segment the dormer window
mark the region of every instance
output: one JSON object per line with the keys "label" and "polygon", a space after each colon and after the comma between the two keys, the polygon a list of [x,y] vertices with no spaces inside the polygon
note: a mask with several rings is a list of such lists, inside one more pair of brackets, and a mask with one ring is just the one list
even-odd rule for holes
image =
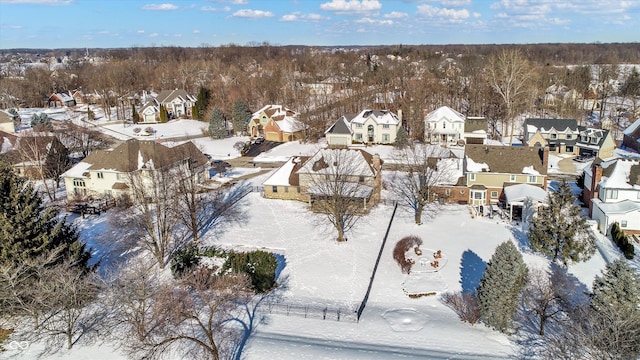
{"label": "dormer window", "polygon": [[553,133],[551,135],[550,133],[550,138],[553,139],[557,139],[557,134]]}
{"label": "dormer window", "polygon": [[591,139],[591,143],[593,144],[597,144],[598,142],[598,138],[596,137],[592,137]]}
{"label": "dormer window", "polygon": [[447,128],[446,127],[446,122],[443,122],[443,129]]}
{"label": "dormer window", "polygon": [[572,134],[566,134],[566,139],[571,140],[572,138]]}

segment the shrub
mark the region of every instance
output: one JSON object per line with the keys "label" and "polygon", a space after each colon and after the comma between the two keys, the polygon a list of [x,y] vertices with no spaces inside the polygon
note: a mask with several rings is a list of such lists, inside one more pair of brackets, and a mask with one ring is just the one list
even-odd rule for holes
{"label": "shrub", "polygon": [[633,244],[629,241],[629,237],[620,229],[619,225],[616,221],[612,226],[611,231],[611,236],[613,241],[623,253],[626,259],[630,260],[634,258],[635,252]]}
{"label": "shrub", "polygon": [[151,126],[145,128],[145,132],[149,133],[150,134],[154,133],[154,131],[153,127],[149,127]]}
{"label": "shrub", "polygon": [[199,251],[195,244],[190,244],[175,252],[171,260],[171,270],[175,278],[182,278],[186,272],[193,270],[200,262]]}
{"label": "shrub", "polygon": [[135,127],[133,130],[134,133],[137,134],[141,132],[141,128],[139,127]]}
{"label": "shrub", "polygon": [[413,235],[402,238],[396,245],[393,252],[393,257],[396,261],[400,267],[402,272],[408,274],[410,273],[412,265],[412,261],[405,256],[406,252],[415,247],[423,244],[422,240],[418,237]]}
{"label": "shrub", "polygon": [[249,252],[230,252],[226,262],[223,266],[221,271],[224,275],[226,271],[230,270],[236,273],[244,273],[248,275],[251,280],[253,290],[259,293],[264,293],[271,289],[275,286],[275,277],[277,265],[277,261],[275,255],[265,251],[258,250]]}
{"label": "shrub", "polygon": [[478,322],[480,318],[480,314],[477,303],[477,299],[473,294],[468,292],[464,293],[457,292],[455,293],[445,293],[443,296],[443,302],[456,312],[456,313],[463,322],[467,322],[473,325]]}

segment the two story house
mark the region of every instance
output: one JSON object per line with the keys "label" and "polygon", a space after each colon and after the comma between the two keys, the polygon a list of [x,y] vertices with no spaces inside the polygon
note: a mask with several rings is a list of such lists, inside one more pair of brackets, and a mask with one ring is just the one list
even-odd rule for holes
{"label": "two story house", "polygon": [[551,153],[575,155],[606,158],[612,156],[616,146],[616,144],[609,130],[583,127],[577,125],[576,119],[539,119],[531,118],[524,121],[524,129],[523,144],[532,147],[547,147]]}
{"label": "two story house", "polygon": [[465,160],[464,169],[466,184],[469,189],[469,204],[476,206],[494,204],[505,200],[504,188],[516,184],[527,184],[545,189],[547,185],[548,148],[534,147],[493,146],[469,144],[465,148]]}
{"label": "two story house", "polygon": [[430,112],[424,117],[425,129],[425,141],[432,144],[436,144],[444,146],[456,144],[463,139],[463,135],[465,131],[465,116],[462,114],[446,106],[442,106],[437,109]]}
{"label": "two story house", "polygon": [[164,90],[159,93],[158,94],[155,99],[159,107],[162,106],[166,109],[169,119],[178,118],[185,116],[189,118],[192,116],[192,109],[195,104],[197,99],[192,95],[188,94],[184,89],[176,89],[174,90]]}
{"label": "two story house", "polygon": [[327,193],[327,189],[323,184],[338,176],[344,188],[353,190],[343,195],[352,198],[356,201],[362,202],[364,208],[369,208],[379,201],[382,184],[381,169],[382,161],[377,154],[373,155],[361,149],[333,149],[329,148],[320,150],[311,156],[297,156],[291,158],[263,183],[265,198],[296,200],[312,203],[316,200],[333,195]]}
{"label": "two story house", "polygon": [[636,120],[628,127],[624,130],[623,135],[623,141],[622,145],[637,152],[640,152],[640,121]]}
{"label": "two story house", "polygon": [[592,165],[584,170],[583,202],[589,206],[589,214],[598,224],[599,231],[603,234],[608,235],[614,222],[618,223],[621,229],[627,233],[640,233],[640,159],[617,159],[602,160],[597,158]]}
{"label": "two story house", "polygon": [[180,166],[188,166],[197,183],[201,183],[208,178],[206,170],[208,166],[208,159],[191,141],[170,148],[155,141],[143,141],[135,139],[130,139],[111,150],[95,150],[84,159],[62,175],[66,186],[68,200],[92,198],[121,198],[130,195],[130,176],[148,171],[164,171]]}
{"label": "two story house", "polygon": [[348,146],[354,143],[383,144],[391,144],[395,143],[396,135],[402,123],[402,118],[388,110],[364,110],[357,114],[342,115],[329,129],[325,131],[325,135],[327,142],[330,146]]}
{"label": "two story house", "polygon": [[68,93],[62,92],[54,93],[49,96],[47,103],[50,108],[57,108],[67,106],[75,106],[76,102],[74,98]]}
{"label": "two story house", "polygon": [[304,139],[307,126],[296,118],[298,113],[281,105],[267,105],[253,113],[247,125],[250,136],[255,137],[261,136],[270,141],[279,142],[286,142]]}

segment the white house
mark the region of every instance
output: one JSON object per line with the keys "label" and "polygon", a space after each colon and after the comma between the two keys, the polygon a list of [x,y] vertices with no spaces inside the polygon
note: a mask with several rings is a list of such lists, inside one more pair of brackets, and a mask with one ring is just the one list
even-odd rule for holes
{"label": "white house", "polygon": [[329,145],[340,146],[347,146],[354,143],[391,144],[395,143],[396,135],[402,122],[401,116],[401,112],[397,115],[388,110],[365,110],[355,115],[351,114],[342,116],[325,132],[325,136]]}
{"label": "white house", "polygon": [[585,168],[584,190],[583,194],[585,203],[589,204],[590,215],[598,224],[599,231],[604,234],[609,234],[612,223],[617,222],[622,230],[628,233],[640,233],[640,159],[621,159],[617,158],[605,161],[597,159],[590,168]]}
{"label": "white house", "polygon": [[180,166],[188,166],[196,180],[199,183],[207,179],[206,169],[208,165],[208,160],[202,152],[190,141],[170,148],[155,141],[142,141],[135,139],[130,139],[111,150],[96,150],[62,175],[67,191],[68,200],[92,198],[120,198],[129,194],[130,190],[130,174],[171,169]]}
{"label": "white house", "polygon": [[435,110],[430,112],[424,117],[425,129],[425,140],[431,144],[450,145],[455,144],[464,138],[465,128],[465,116],[462,114],[446,106],[442,106]]}
{"label": "white house", "polygon": [[190,118],[192,115],[192,108],[195,104],[197,99],[192,95],[188,94],[185,90],[179,89],[173,90],[165,90],[160,92],[156,97],[156,101],[165,108],[170,118],[179,118],[185,116]]}

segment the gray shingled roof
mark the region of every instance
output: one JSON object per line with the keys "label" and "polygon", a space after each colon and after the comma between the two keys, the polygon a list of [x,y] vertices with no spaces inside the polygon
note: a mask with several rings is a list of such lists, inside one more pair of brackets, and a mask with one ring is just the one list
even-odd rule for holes
{"label": "gray shingled roof", "polygon": [[347,135],[351,134],[351,130],[349,125],[348,124],[349,120],[347,120],[349,116],[351,116],[350,119],[354,118],[351,115],[346,115],[339,118],[326,132],[328,134],[347,134]]}
{"label": "gray shingled roof", "polygon": [[527,130],[527,125],[531,125],[537,128],[541,131],[544,130],[548,131],[553,128],[559,131],[563,131],[569,128],[575,131],[578,127],[576,119],[551,119],[531,118],[527,118],[524,123],[524,129]]}

